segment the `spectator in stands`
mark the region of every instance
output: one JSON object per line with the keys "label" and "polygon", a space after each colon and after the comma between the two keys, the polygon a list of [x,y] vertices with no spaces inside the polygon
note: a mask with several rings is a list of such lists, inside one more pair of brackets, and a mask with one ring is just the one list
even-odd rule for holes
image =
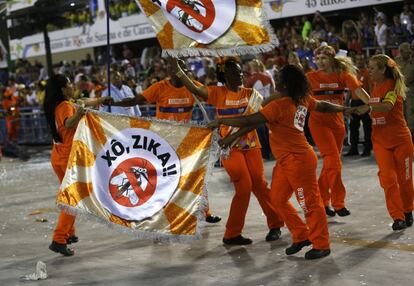
{"label": "spectator in stands", "polygon": [[128,15],[132,15],[135,14],[140,13],[140,11],[138,6],[135,1],[130,0],[128,6]]}
{"label": "spectator in stands", "polygon": [[412,24],[413,24],[411,20],[413,13],[410,9],[408,4],[404,4],[403,9],[403,10],[400,15],[400,21],[407,29],[410,32],[411,36],[414,32],[412,29]]}
{"label": "spectator in stands", "polygon": [[76,86],[80,93],[80,97],[86,97],[86,98],[90,97],[90,94],[94,88],[93,84],[86,75],[82,75],[80,78],[80,79],[76,85]]}
{"label": "spectator in stands", "polygon": [[362,45],[365,47],[373,47],[375,44],[375,35],[374,26],[371,22],[371,21],[365,13],[362,13],[360,17],[360,21],[358,21],[358,27],[361,34],[362,40]]}
{"label": "spectator in stands", "polygon": [[398,45],[409,40],[409,38],[410,34],[405,25],[402,25],[400,19],[399,15],[395,14],[393,17],[393,23],[390,27],[390,44],[399,46]]}
{"label": "spectator in stands", "polygon": [[387,27],[385,23],[385,16],[383,16],[383,12],[381,15],[379,12],[376,18],[376,25],[374,31],[375,29],[376,41],[377,45],[381,47],[383,49],[386,47],[387,43]]}
{"label": "spectator in stands", "polygon": [[412,134],[414,134],[414,54],[408,42],[400,44],[399,48],[400,56],[395,59],[399,66],[402,74],[404,75],[405,84],[408,88],[404,104],[404,109],[405,117],[408,126]]}
{"label": "spectator in stands", "polygon": [[[131,89],[127,86],[123,84],[123,77],[120,72],[116,71],[111,71],[110,75],[111,77],[111,98],[116,101],[120,101],[126,98],[135,98],[135,97]],[[108,106],[104,106],[100,107],[101,112],[102,111],[120,114],[130,116],[141,117],[141,112],[137,104],[136,106],[130,107],[124,107],[116,106],[109,108]],[[108,94],[108,88],[102,92],[102,96],[107,98]]]}
{"label": "spectator in stands", "polygon": [[288,64],[297,66],[298,67],[301,69],[303,69],[303,67],[300,61],[299,57],[297,53],[293,51],[291,51],[290,53],[289,51],[288,58]]}
{"label": "spectator in stands", "polygon": [[312,29],[312,25],[310,21],[309,21],[307,16],[302,16],[301,21],[302,19],[302,30],[301,35],[303,39],[303,40],[307,40]]}

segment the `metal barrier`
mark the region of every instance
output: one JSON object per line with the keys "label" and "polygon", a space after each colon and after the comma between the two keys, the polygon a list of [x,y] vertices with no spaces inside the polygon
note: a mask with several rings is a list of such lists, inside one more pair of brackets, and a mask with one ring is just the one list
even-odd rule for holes
{"label": "metal barrier", "polygon": [[[19,129],[18,144],[51,144],[52,140],[43,111],[38,107],[25,107],[20,109],[20,118],[14,120],[19,121]],[[3,144],[7,136],[7,130],[5,117],[6,113],[4,110],[0,109],[0,144]],[[143,117],[155,117],[156,109],[155,105],[142,105],[140,107]],[[192,117],[193,121],[201,122],[204,120],[203,115],[199,107],[195,106],[193,110]],[[204,105],[210,120],[215,119],[215,108],[209,105]]]}
{"label": "metal barrier", "polygon": [[[18,144],[50,144],[52,141],[50,133],[47,126],[43,111],[38,107],[25,107],[20,109],[20,117],[14,120],[14,121],[19,123],[19,129]],[[3,143],[7,136],[6,118],[5,120],[6,114],[4,110],[0,110],[0,114],[4,115],[0,118],[0,143],[4,144]]]}

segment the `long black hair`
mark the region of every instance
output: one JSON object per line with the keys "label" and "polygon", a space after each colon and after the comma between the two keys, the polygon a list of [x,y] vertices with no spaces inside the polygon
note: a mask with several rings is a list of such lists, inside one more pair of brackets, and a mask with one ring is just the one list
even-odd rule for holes
{"label": "long black hair", "polygon": [[61,74],[57,74],[52,76],[47,82],[46,86],[44,104],[44,109],[46,120],[52,134],[52,136],[55,142],[63,142],[57,130],[55,120],[55,110],[58,105],[63,101],[67,100],[63,94],[62,88],[66,87],[69,81],[67,77]]}
{"label": "long black hair", "polygon": [[308,97],[311,90],[310,85],[305,74],[304,74],[303,70],[295,65],[287,65],[282,68],[278,75],[278,80],[276,88],[288,96],[291,97],[295,104],[298,105],[300,104]]}

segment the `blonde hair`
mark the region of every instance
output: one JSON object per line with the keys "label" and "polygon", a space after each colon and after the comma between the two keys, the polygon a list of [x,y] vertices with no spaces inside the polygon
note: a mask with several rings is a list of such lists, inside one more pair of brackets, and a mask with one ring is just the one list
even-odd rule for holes
{"label": "blonde hair", "polygon": [[321,46],[316,49],[315,48],[314,55],[323,54],[327,56],[328,56],[332,59],[333,63],[333,70],[338,73],[343,72],[347,72],[352,74],[355,75],[357,74],[357,68],[352,61],[352,59],[348,57],[338,56],[334,56],[336,55],[336,51],[335,50],[332,46],[326,45],[325,46]]}
{"label": "blonde hair", "polygon": [[254,72],[263,72],[267,69],[266,68],[262,61],[261,61],[257,59],[252,59],[250,63],[251,67],[252,68]]}
{"label": "blonde hair", "polygon": [[408,89],[405,83],[405,79],[397,63],[392,59],[389,56],[382,54],[371,56],[370,61],[374,61],[377,65],[378,68],[385,68],[384,76],[387,78],[392,78],[395,82],[394,92],[399,96],[401,96],[405,101],[406,97],[406,93]]}
{"label": "blonde hair", "polygon": [[357,68],[354,64],[351,58],[347,57],[339,56],[333,58],[334,65],[334,69],[336,72],[340,72],[344,71],[349,73],[355,76],[357,75]]}

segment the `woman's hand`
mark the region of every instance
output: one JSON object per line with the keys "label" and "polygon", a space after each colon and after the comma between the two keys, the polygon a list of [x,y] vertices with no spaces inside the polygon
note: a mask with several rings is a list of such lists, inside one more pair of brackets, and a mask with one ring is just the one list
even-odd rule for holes
{"label": "woman's hand", "polygon": [[207,127],[214,129],[219,127],[220,125],[220,124],[219,120],[215,120],[210,122],[207,124]]}
{"label": "woman's hand", "polygon": [[358,106],[355,110],[355,114],[360,115],[362,115],[369,112],[371,109],[369,105],[360,105],[362,106]]}
{"label": "woman's hand", "polygon": [[112,105],[114,103],[114,99],[111,97],[107,96],[105,97],[101,97],[100,100],[101,104],[106,105]]}
{"label": "woman's hand", "polygon": [[344,112],[343,112],[345,116],[351,116],[352,114],[356,114],[356,107],[344,107]]}
{"label": "woman's hand", "polygon": [[218,143],[220,147],[224,149],[225,148],[230,147],[232,144],[237,138],[234,138],[234,136],[230,135],[226,137],[219,140]]}
{"label": "woman's hand", "polygon": [[84,104],[77,106],[76,111],[76,115],[79,119],[80,118],[86,113],[85,107],[84,109]]}

